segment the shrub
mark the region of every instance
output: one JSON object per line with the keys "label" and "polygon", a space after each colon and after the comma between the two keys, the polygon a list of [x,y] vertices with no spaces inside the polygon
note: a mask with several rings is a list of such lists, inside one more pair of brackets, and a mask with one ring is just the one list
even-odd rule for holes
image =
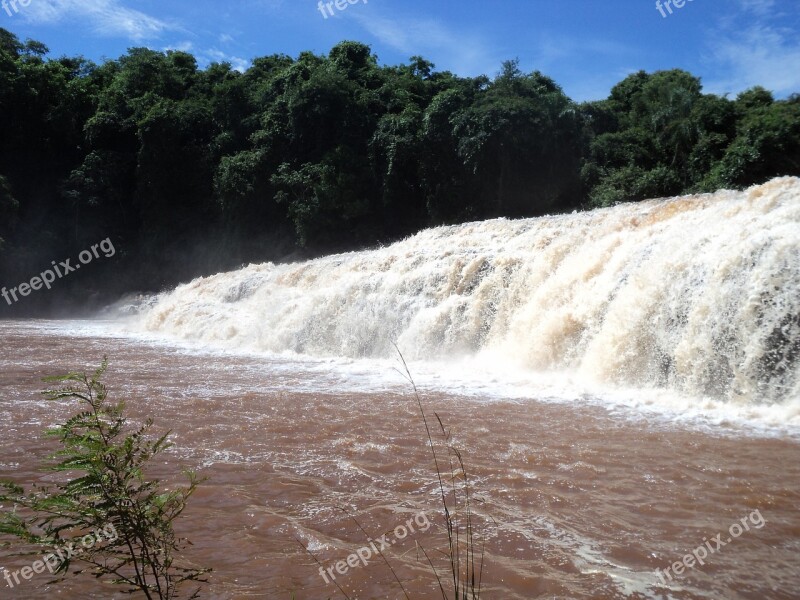
{"label": "shrub", "polygon": [[[48,431],[48,435],[57,438],[62,447],[52,458],[57,460],[48,470],[69,475],[70,479],[53,487],[35,486],[28,494],[20,486],[5,482],[0,485],[0,533],[16,538],[26,545],[54,550],[91,531],[114,531],[115,537],[107,539],[105,544],[81,549],[81,553],[57,552],[47,555],[55,575],[66,575],[73,560],[88,565],[88,571],[97,578],[125,586],[128,593],[141,593],[147,598],[178,599],[180,585],[189,581],[203,583],[208,569],[181,567],[174,559],[189,541],[176,537],[173,526],[200,482],[194,474],[188,472],[189,486],[171,491],[163,491],[159,480],[146,480],[144,470],[150,461],[170,447],[168,433],[156,439],[147,437],[153,421],[131,430],[124,415],[124,402],[110,403],[105,385],[100,382],[108,364],[106,360],[91,377],[75,373],[46,380],[63,386],[42,392],[50,400],[79,400],[85,408],[65,423]],[[200,586],[189,597],[199,597]]]}

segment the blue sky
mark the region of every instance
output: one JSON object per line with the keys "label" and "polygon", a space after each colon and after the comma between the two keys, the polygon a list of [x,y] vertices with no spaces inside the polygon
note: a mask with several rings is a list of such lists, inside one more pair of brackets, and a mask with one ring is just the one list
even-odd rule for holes
{"label": "blue sky", "polygon": [[304,49],[324,54],[340,40],[353,39],[369,44],[382,63],[395,64],[419,53],[436,64],[437,68],[463,75],[496,74],[503,60],[519,57],[523,71],[540,70],[554,78],[572,98],[581,101],[606,97],[611,86],[633,71],[684,68],[702,77],[706,92],[735,94],[757,83],[775,91],[780,98],[800,90],[800,0],[686,0],[683,7],[660,13],[654,0],[358,0],[325,18],[318,7],[318,0],[16,0],[18,10],[0,8],[0,25],[24,39],[29,37],[47,43],[53,54],[82,55],[92,59],[117,58],[131,46],[187,50],[196,55],[203,66],[212,61],[229,61],[237,68],[245,68],[253,57],[275,53],[297,54]]}

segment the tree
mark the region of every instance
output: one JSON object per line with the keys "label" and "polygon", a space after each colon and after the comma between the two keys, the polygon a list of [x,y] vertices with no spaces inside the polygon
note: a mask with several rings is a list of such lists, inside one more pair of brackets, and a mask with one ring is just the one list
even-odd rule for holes
{"label": "tree", "polygon": [[215,208],[213,201],[213,158],[210,145],[217,131],[207,106],[200,102],[159,99],[138,124],[139,148],[137,160],[137,195],[143,223],[147,226],[149,235],[168,235],[171,242],[184,240],[192,233],[202,229],[203,223],[213,219]]}
{"label": "tree", "polygon": [[525,76],[520,74],[514,62],[509,62],[485,93],[480,95],[474,104],[456,116],[453,131],[457,140],[459,157],[476,178],[484,204],[482,214],[486,216],[534,216],[567,205],[576,199],[580,185],[580,151],[582,140],[582,128],[577,108],[551,79],[538,72]]}
{"label": "tree", "polygon": [[382,230],[394,236],[410,233],[424,226],[426,222],[425,198],[420,183],[420,166],[419,161],[423,148],[420,134],[422,117],[421,111],[413,104],[400,114],[387,114],[382,117],[370,142],[370,156],[381,194]]}
{"label": "tree", "polygon": [[772,104],[757,104],[746,114],[737,127],[737,136],[726,150],[724,155],[711,171],[705,184],[706,189],[724,186],[742,187],[762,182],[779,175],[800,175],[800,104],[787,102],[779,102]]}
{"label": "tree", "polygon": [[439,92],[428,105],[423,116],[421,145],[423,151],[420,163],[421,183],[425,198],[428,216],[431,222],[438,224],[478,218],[478,190],[472,183],[474,176],[459,155],[457,137],[454,129],[456,120],[472,103],[478,91],[475,87],[462,84]]}
{"label": "tree", "polygon": [[768,107],[774,103],[774,97],[772,93],[761,86],[755,86],[740,93],[736,99],[736,105],[738,110],[744,115],[756,109]]}

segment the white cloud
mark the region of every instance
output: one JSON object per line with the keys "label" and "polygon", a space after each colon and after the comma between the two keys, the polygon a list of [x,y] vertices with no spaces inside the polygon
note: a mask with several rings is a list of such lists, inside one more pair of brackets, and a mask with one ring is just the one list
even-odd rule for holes
{"label": "white cloud", "polygon": [[739,3],[742,9],[763,16],[773,12],[775,8],[775,0],[738,0]]}
{"label": "white cloud", "polygon": [[392,18],[381,17],[366,11],[350,11],[354,19],[365,29],[382,43],[404,53],[409,57],[413,55],[421,55],[437,63],[437,69],[450,70],[460,75],[468,75],[491,74],[499,70],[502,59],[495,52],[486,50],[482,41],[474,36],[470,38],[462,32],[455,33],[435,20]]}
{"label": "white cloud", "polygon": [[[794,32],[781,27],[769,24],[767,17],[759,18],[752,15],[742,17],[751,23],[737,32],[726,27],[711,36],[709,43],[710,55],[708,59],[715,67],[716,76],[704,83],[705,91],[719,94],[730,93],[735,94],[755,85],[761,85],[781,96],[800,91],[800,42]],[[768,0],[748,0],[749,11],[767,11],[773,4]]]}
{"label": "white cloud", "polygon": [[233,69],[240,72],[246,71],[250,65],[250,61],[242,58],[227,54],[219,49],[213,48],[201,50],[196,53],[196,56],[200,65],[205,66],[213,62],[220,63],[226,62],[230,63]]}
{"label": "white cloud", "polygon": [[[438,69],[450,70],[461,76],[474,76],[484,74],[492,77],[500,71],[502,61],[517,58],[518,52],[496,41],[488,45],[481,37],[452,29],[434,20],[410,19],[393,16],[389,18],[375,15],[373,11],[352,11],[341,16],[352,16],[359,24],[382,43],[409,56],[416,54],[422,55],[436,63]],[[589,57],[598,55],[621,58],[628,57],[635,52],[630,46],[619,42],[595,37],[583,38],[539,34],[533,55],[520,56],[522,70],[538,70],[551,75],[560,71],[569,71]],[[611,86],[616,82],[613,75],[584,78],[571,88],[578,100],[605,98]]]}
{"label": "white cloud", "polygon": [[204,68],[213,63],[221,63],[225,62],[230,63],[233,70],[244,72],[250,67],[251,61],[236,56],[230,55],[216,48],[202,49],[197,49],[194,43],[190,41],[185,41],[174,44],[171,44],[161,49],[164,51],[180,51],[190,53],[194,55],[200,68]]}
{"label": "white cloud", "polygon": [[194,44],[190,41],[183,41],[173,44],[169,45],[163,48],[164,51],[173,51],[192,52],[194,48]]}
{"label": "white cloud", "polygon": [[24,19],[35,24],[55,24],[65,21],[74,21],[85,19],[97,34],[113,37],[117,36],[136,41],[158,37],[165,31],[179,29],[175,25],[122,5],[120,0],[37,0],[24,10]]}
{"label": "white cloud", "polygon": [[522,71],[538,70],[553,77],[569,97],[578,102],[606,99],[613,85],[637,69],[628,66],[598,70],[595,66],[599,57],[607,58],[609,65],[630,62],[630,57],[636,55],[635,48],[617,41],[588,36],[581,38],[567,35],[555,36],[551,34],[543,33],[537,36],[538,40],[530,58],[526,57],[521,62]]}

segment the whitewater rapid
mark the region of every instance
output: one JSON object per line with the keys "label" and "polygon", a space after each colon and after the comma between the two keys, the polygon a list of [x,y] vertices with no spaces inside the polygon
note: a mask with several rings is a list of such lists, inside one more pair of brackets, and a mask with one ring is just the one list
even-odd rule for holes
{"label": "whitewater rapid", "polygon": [[208,347],[323,357],[386,359],[395,355],[394,342],[409,360],[464,361],[534,374],[558,374],[607,387],[672,391],[683,396],[742,406],[800,406],[800,178],[782,178],[745,190],[647,201],[588,212],[521,220],[496,220],[430,229],[390,246],[286,265],[260,264],[196,280],[155,298],[137,317],[140,330]]}

